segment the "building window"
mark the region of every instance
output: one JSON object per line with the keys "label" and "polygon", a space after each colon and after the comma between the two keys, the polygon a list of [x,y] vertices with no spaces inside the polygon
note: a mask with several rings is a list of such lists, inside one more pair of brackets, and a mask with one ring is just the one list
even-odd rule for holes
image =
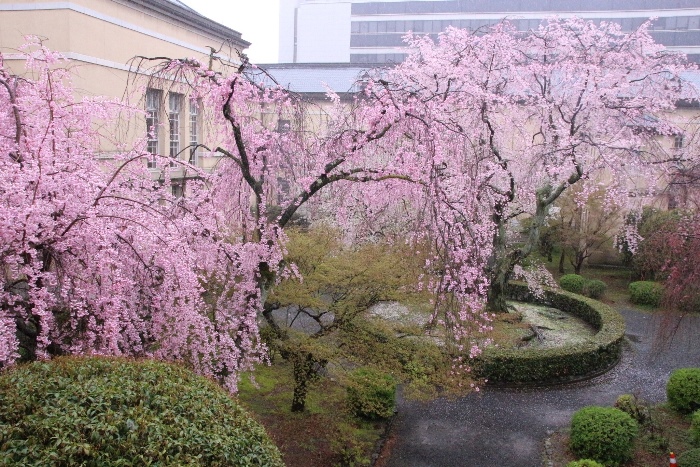
{"label": "building window", "polygon": [[291,129],[291,121],[287,119],[279,119],[277,125],[277,129],[276,131],[280,133],[288,133]]}
{"label": "building window", "polygon": [[182,104],[182,95],[170,92],[168,102],[169,141],[169,157],[176,159],[180,151],[180,133],[181,129],[180,122],[180,116]]}
{"label": "building window", "polygon": [[675,149],[679,149],[684,147],[684,135],[682,134],[678,134],[674,136],[674,141],[673,146]]}
{"label": "building window", "polygon": [[197,164],[197,146],[199,143],[199,102],[195,99],[191,99],[189,103],[189,133],[190,137],[189,139],[190,151],[189,162],[192,166]]}
{"label": "building window", "polygon": [[149,168],[155,168],[157,164],[155,155],[159,153],[158,127],[160,120],[160,101],[161,91],[153,89],[148,89],[146,92],[146,120],[147,142],[146,149],[150,156],[147,163]]}
{"label": "building window", "polygon": [[184,189],[183,184],[179,183],[173,183],[171,186],[171,190],[173,197],[178,198],[180,198],[184,196]]}

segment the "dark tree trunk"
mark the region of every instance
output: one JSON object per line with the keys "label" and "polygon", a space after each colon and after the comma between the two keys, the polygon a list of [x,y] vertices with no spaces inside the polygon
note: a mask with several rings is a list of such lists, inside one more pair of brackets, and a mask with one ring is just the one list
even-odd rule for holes
{"label": "dark tree trunk", "polygon": [[310,384],[319,377],[318,370],[325,364],[314,358],[313,354],[309,352],[294,354],[293,361],[293,369],[295,385],[293,393],[293,397],[291,409],[292,412],[303,412],[305,409],[305,404]]}
{"label": "dark tree trunk", "polygon": [[527,238],[518,246],[509,248],[508,243],[506,227],[507,218],[503,217],[502,213],[497,209],[494,218],[495,227],[493,253],[486,270],[490,283],[487,298],[487,307],[494,312],[508,312],[506,301],[508,294],[507,288],[515,266],[519,264],[532,253],[539,243],[540,229],[545,225],[550,207],[556,200],[568,185],[572,184],[579,180],[582,172],[578,171],[566,182],[555,188],[549,185],[541,188],[536,192],[536,209],[527,232]]}
{"label": "dark tree trunk", "polygon": [[564,274],[565,272],[564,264],[565,262],[565,250],[566,249],[562,248],[561,253],[559,260],[559,264],[558,269],[559,273]]}

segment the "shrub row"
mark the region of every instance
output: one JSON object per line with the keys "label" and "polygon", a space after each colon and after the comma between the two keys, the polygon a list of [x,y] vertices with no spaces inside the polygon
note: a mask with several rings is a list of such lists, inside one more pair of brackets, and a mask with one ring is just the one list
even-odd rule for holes
{"label": "shrub row", "polygon": [[[604,407],[586,407],[575,412],[572,418],[570,436],[570,449],[576,456],[584,459],[569,463],[566,467],[616,467],[628,461],[632,456],[635,438],[639,432],[639,426],[650,425],[651,418],[647,404],[632,394],[623,394],[618,397],[614,408]],[[700,407],[700,384],[696,378],[700,377],[700,368],[684,368],[673,371],[667,383],[667,391],[670,406],[681,413],[686,413],[694,407]],[[677,461],[678,467],[700,467],[700,449],[691,449],[679,454]],[[700,445],[700,409],[691,415],[690,439],[696,445]]]}
{"label": "shrub row", "polygon": [[562,289],[569,292],[585,295],[592,298],[597,299],[602,297],[607,287],[605,282],[596,279],[590,280],[585,279],[584,277],[577,274],[565,274],[560,279],[559,284]]}
{"label": "shrub row", "polygon": [[138,361],[110,358],[73,358],[63,357],[47,362],[37,362],[19,366],[0,375],[0,465],[43,466],[55,465],[116,466],[146,465],[229,466],[283,466],[280,454],[259,424],[249,417],[233,398],[216,384],[181,367],[154,361]]}
{"label": "shrub row", "polygon": [[638,433],[639,429],[638,423],[628,414],[616,408],[590,406],[579,410],[573,415],[571,424],[570,445],[571,449],[578,457],[596,460],[606,466],[618,466],[631,458],[634,440]]}
{"label": "shrub row", "polygon": [[556,348],[536,349],[511,349],[487,347],[473,364],[476,376],[487,379],[492,383],[511,385],[560,382],[580,378],[599,373],[614,365],[620,358],[625,328],[623,319],[620,314],[611,308],[595,300],[571,293],[549,289],[545,289],[544,297],[538,298],[532,295],[525,284],[511,283],[509,287],[509,294],[511,299],[550,306],[575,315],[593,326],[598,331],[588,342]]}
{"label": "shrub row", "polygon": [[700,409],[700,368],[684,368],[674,370],[671,374],[666,387],[669,405],[676,410],[682,413],[688,414],[696,410]]}
{"label": "shrub row", "polygon": [[691,442],[696,446],[700,447],[700,410],[697,410],[692,414],[691,419],[691,425],[690,430]]}
{"label": "shrub row", "polygon": [[353,414],[359,417],[370,419],[377,419],[388,418],[393,415],[395,403],[396,383],[392,376],[369,367],[361,367],[350,374],[347,389],[348,402]]}
{"label": "shrub row", "polygon": [[700,448],[696,448],[684,452],[680,454],[677,458],[677,467],[700,467]]}
{"label": "shrub row", "polygon": [[630,297],[630,301],[635,304],[655,306],[659,306],[663,293],[663,286],[657,282],[647,281],[638,281],[630,283],[629,287]]}

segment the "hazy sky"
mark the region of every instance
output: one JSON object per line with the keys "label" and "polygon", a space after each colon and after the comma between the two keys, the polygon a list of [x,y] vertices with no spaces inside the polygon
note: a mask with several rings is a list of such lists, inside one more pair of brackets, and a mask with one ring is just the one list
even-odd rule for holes
{"label": "hazy sky", "polygon": [[246,51],[252,63],[277,63],[278,56],[279,0],[181,0],[199,13],[215,21],[242,33],[243,39],[252,43],[251,47]]}

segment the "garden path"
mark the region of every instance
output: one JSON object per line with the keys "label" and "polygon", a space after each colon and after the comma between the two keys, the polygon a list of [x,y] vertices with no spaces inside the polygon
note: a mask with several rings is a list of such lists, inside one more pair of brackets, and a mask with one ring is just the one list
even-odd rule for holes
{"label": "garden path", "polygon": [[550,432],[568,426],[572,413],[587,405],[612,405],[621,393],[634,393],[648,401],[655,403],[665,401],[665,385],[672,369],[700,365],[700,317],[686,318],[672,342],[661,349],[654,341],[660,322],[654,315],[633,310],[621,310],[626,322],[626,343],[621,362],[610,372],[590,380],[556,387],[519,389],[500,389],[488,387],[481,391],[456,400],[440,399],[428,402],[409,401],[399,398],[397,415],[392,427],[384,457],[379,464],[391,467],[443,467],[456,466],[541,467],[544,439]]}

